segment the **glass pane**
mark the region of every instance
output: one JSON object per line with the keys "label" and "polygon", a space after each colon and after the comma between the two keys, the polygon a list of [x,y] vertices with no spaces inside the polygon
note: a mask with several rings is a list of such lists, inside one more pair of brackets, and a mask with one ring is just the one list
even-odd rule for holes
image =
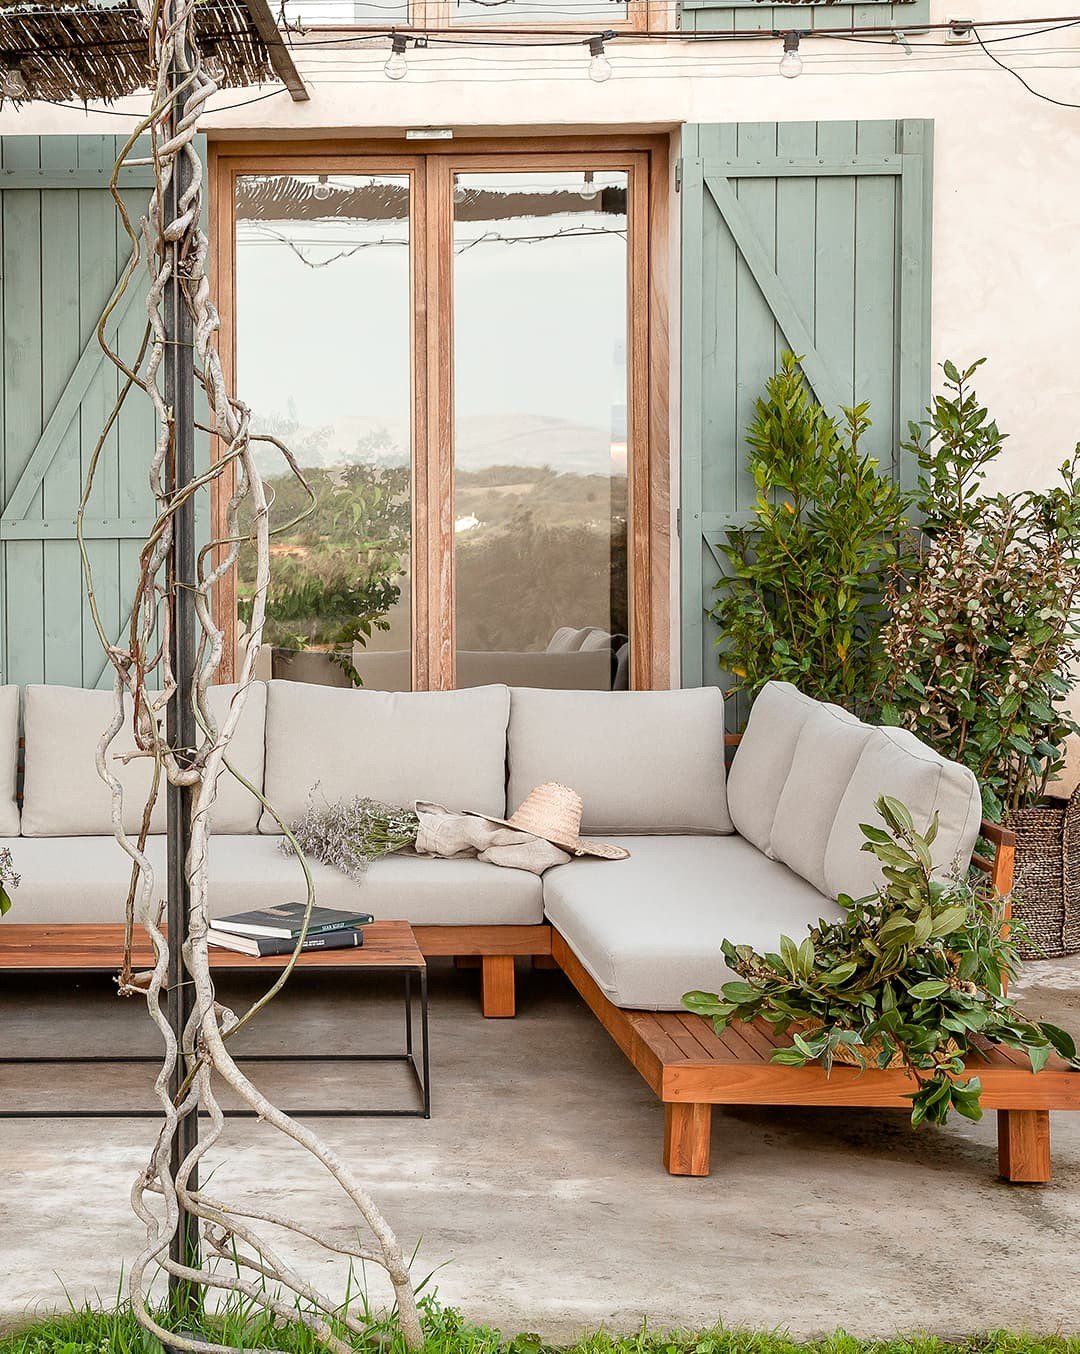
{"label": "glass pane", "polygon": [[[273,649],[273,676],[341,685],[361,683],[383,689],[408,689],[411,684],[410,518],[411,514],[411,372],[409,230],[409,181],[406,175],[282,175],[241,176],[237,188],[236,294],[238,387],[253,410],[252,428],[274,434],[291,447],[316,496],[314,512],[290,526],[308,500],[275,449],[265,444],[256,455],[274,493],[271,526],[284,529],[272,539],[272,574],[265,641]],[[240,621],[249,618],[254,558],[247,548],[240,566]]]}
{"label": "glass pane", "polygon": [[627,558],[627,175],[621,171],[459,174],[454,192],[455,494],[457,685],[492,683],[569,688],[622,689],[629,685]]}
{"label": "glass pane", "polygon": [[625,0],[452,0],[452,22],[484,27],[500,23],[514,24],[527,26],[533,23],[585,24],[594,22],[603,27],[616,22],[625,22],[628,17],[628,6]]}

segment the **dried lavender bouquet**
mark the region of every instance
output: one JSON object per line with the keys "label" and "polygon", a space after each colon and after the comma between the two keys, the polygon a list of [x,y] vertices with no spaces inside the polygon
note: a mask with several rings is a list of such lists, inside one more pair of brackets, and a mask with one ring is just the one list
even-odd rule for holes
{"label": "dried lavender bouquet", "polygon": [[[361,796],[329,801],[319,795],[319,787],[317,783],[309,794],[306,812],[290,827],[300,851],[316,860],[334,866],[356,882],[360,882],[369,864],[379,857],[410,846],[415,842],[419,826],[417,814],[413,810]],[[295,854],[289,837],[283,837],[279,847],[285,855]]]}

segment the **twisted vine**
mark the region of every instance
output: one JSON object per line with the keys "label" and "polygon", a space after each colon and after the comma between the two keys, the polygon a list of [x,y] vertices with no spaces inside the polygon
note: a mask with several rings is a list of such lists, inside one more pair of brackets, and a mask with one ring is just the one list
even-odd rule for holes
{"label": "twisted vine", "polygon": [[[234,775],[271,810],[259,791],[229,765],[228,752],[252,683],[263,630],[269,574],[269,502],[252,453],[253,442],[273,442],[302,483],[300,468],[280,441],[251,433],[249,409],[228,390],[217,346],[220,321],[210,295],[207,239],[202,229],[203,167],[194,145],[199,114],[217,87],[204,66],[193,35],[196,0],[143,0],[154,81],[150,110],[131,134],[115,162],[110,185],[133,255],[98,324],[99,343],[121,374],[119,394],[90,458],[77,523],[89,611],[113,672],[114,711],[95,753],[98,772],[111,791],[113,833],[132,863],[125,912],[125,957],[119,980],[122,993],[143,995],[165,1048],[154,1086],[163,1120],[149,1160],[131,1187],[132,1207],[145,1226],[146,1241],[129,1274],[129,1297],[140,1324],[173,1348],[232,1354],[233,1347],[163,1329],[151,1310],[148,1288],[158,1268],[203,1290],[238,1294],[284,1320],[302,1320],[332,1354],[348,1354],[352,1347],[338,1332],[364,1334],[362,1321],[307,1283],[267,1239],[264,1229],[309,1239],[336,1253],[384,1269],[392,1285],[403,1335],[412,1349],[422,1342],[419,1314],[406,1260],[391,1228],[352,1170],[318,1135],[273,1105],[239,1067],[227,1048],[230,1037],[280,991],[294,964],[304,937],[272,986],[240,1016],[216,1002],[208,951],[208,820],[220,774]],[[313,1156],[350,1200],[372,1237],[369,1245],[347,1245],[281,1212],[252,1210],[194,1186],[198,1164],[220,1141],[226,1124],[216,1091],[222,1082],[251,1110]],[[157,514],[141,552],[130,622],[120,640],[104,630],[82,527],[103,449],[130,392],[137,388],[154,404],[157,434],[147,469]],[[163,716],[179,696],[169,650],[177,588],[168,568],[179,513],[199,493],[233,478],[223,534],[200,548],[193,594],[198,630],[192,700],[199,736],[194,749],[171,745]],[[191,1018],[178,1041],[163,1008],[170,954],[147,847],[152,807],[163,784],[191,787],[190,851],[185,864],[190,900],[183,968],[196,996]],[[217,438],[219,453],[210,467],[183,484],[172,484],[176,421],[160,380],[170,342],[163,304],[175,269],[193,329],[196,378],[206,395],[210,422],[197,425]],[[252,616],[234,698],[219,723],[207,703],[221,663],[225,636],[214,620],[213,590],[235,565],[243,542],[253,541],[257,563]],[[137,756],[153,760],[152,785],[135,835],[124,830],[124,788],[114,769],[113,742],[125,724],[133,729]],[[129,365],[107,340],[108,321],[143,266],[148,269],[147,320],[138,353]],[[124,165],[152,165],[155,181],[146,213],[135,227],[118,186]],[[205,1263],[183,1265],[169,1256],[183,1211],[197,1220]],[[204,1113],[209,1128],[174,1173],[171,1150],[184,1118]],[[133,972],[132,949],[136,925],[147,931],[156,958],[149,973]],[[307,916],[315,899],[310,873],[298,850],[307,883]],[[136,142],[148,135],[150,156],[136,156]],[[179,1094],[169,1092],[178,1065],[184,1071]],[[178,210],[170,211],[174,184],[183,185]]]}

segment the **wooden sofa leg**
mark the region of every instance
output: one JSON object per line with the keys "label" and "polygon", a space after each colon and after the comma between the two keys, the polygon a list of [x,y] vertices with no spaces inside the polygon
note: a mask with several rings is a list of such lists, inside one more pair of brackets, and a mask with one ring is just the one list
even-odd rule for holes
{"label": "wooden sofa leg", "polygon": [[515,968],[513,955],[483,955],[482,960],[482,1012],[485,1017],[494,1018],[513,1017],[515,1013]]}
{"label": "wooden sofa leg", "polygon": [[679,1103],[668,1102],[664,1104],[665,1115],[663,1160],[666,1170],[672,1175],[705,1176],[710,1172],[711,1105],[706,1103]]}
{"label": "wooden sofa leg", "polygon": [[1051,1179],[1050,1138],[1050,1116],[1048,1110],[997,1110],[998,1130],[999,1171],[1002,1178],[1012,1183],[1048,1183]]}

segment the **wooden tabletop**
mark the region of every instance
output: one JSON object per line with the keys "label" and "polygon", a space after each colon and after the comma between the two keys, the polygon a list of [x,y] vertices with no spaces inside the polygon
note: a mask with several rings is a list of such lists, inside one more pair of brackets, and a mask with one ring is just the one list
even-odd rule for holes
{"label": "wooden tabletop", "polygon": [[[1,922],[0,927],[0,971],[113,971],[121,967],[124,927],[120,924],[30,925]],[[376,921],[364,927],[364,946],[349,949],[308,951],[300,955],[296,967],[328,969],[402,969],[422,971],[426,963],[408,921]],[[258,958],[211,945],[209,958],[214,969],[280,969],[288,962],[289,955]],[[153,967],[153,949],[143,929],[137,926],[133,956],[136,970]]]}

